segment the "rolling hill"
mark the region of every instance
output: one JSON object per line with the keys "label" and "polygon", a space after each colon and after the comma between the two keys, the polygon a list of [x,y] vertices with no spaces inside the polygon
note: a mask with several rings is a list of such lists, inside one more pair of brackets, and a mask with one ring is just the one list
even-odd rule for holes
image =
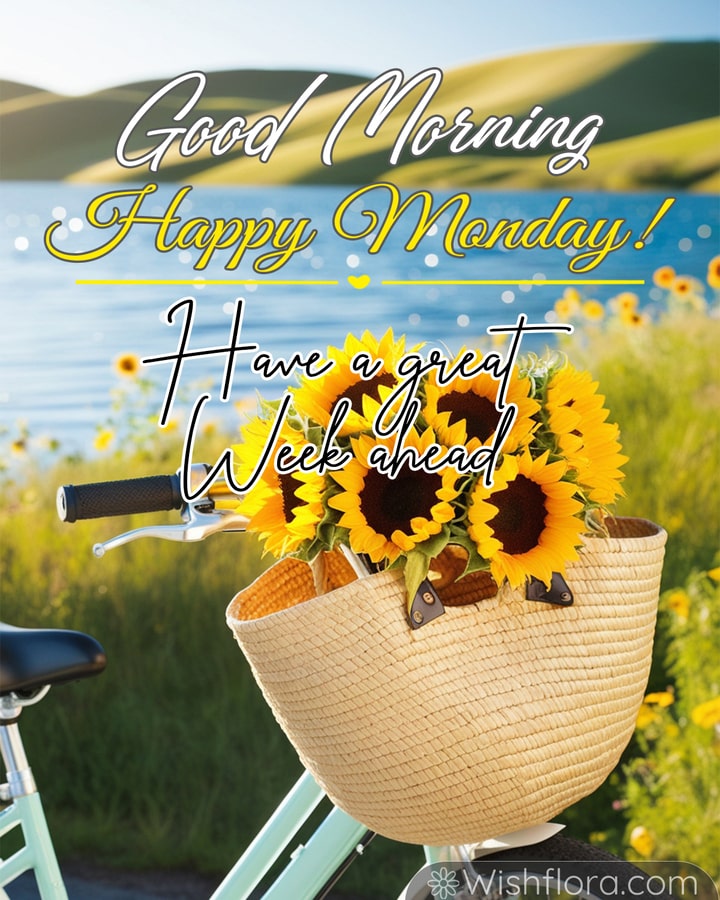
{"label": "rolling hill", "polygon": [[[546,142],[535,150],[496,149],[491,143],[462,153],[450,153],[445,139],[417,159],[404,149],[396,166],[389,163],[390,153],[403,124],[419,99],[418,91],[397,106],[373,138],[363,131],[381,96],[380,90],[349,120],[336,143],[332,167],[322,164],[321,148],[331,126],[367,80],[357,75],[332,73],[316,91],[281,138],[268,164],[244,154],[242,146],[216,158],[205,149],[184,157],[173,144],[155,175],[144,168],[123,168],[113,159],[116,142],[125,125],[141,104],[165,82],[151,81],[122,86],[79,97],[66,97],[10,82],[0,82],[0,177],[4,179],[52,179],[104,183],[156,180],[202,184],[351,184],[390,179],[400,186],[549,188],[562,186],[614,190],[666,188],[711,191],[720,187],[720,55],[718,42],[694,42],[605,44],[557,49],[480,62],[448,70],[425,115],[441,115],[450,125],[458,111],[467,106],[477,127],[489,116],[514,116],[519,123],[538,104],[546,116],[567,116],[574,123],[593,113],[605,121],[589,153],[590,166],[583,171],[578,165],[560,181],[546,171],[547,157],[554,152]],[[317,75],[313,72],[240,70],[210,73],[204,95],[184,123],[193,122],[200,114],[211,116],[218,125],[239,114],[251,121],[266,113],[280,118]],[[191,92],[187,85],[166,96],[143,121],[144,149],[152,146],[144,131],[167,126]],[[140,154],[143,143],[134,143],[133,154]]]}

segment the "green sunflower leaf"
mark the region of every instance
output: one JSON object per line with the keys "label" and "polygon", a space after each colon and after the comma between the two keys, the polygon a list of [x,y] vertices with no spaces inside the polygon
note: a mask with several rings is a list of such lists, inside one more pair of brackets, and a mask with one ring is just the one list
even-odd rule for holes
{"label": "green sunflower leaf", "polygon": [[431,559],[438,556],[447,545],[450,539],[450,530],[447,526],[443,526],[440,532],[423,542],[416,545],[412,552],[418,552]]}
{"label": "green sunflower leaf", "polygon": [[440,532],[427,540],[417,545],[404,556],[404,573],[407,592],[408,611],[423,579],[427,578],[432,560],[439,555],[447,545],[450,539],[450,529],[444,525]]}
{"label": "green sunflower leaf", "polygon": [[460,578],[477,571],[486,571],[490,568],[488,561],[480,555],[474,542],[466,532],[458,531],[453,532],[449,543],[462,547],[468,553],[468,558],[466,566]]}
{"label": "green sunflower leaf", "polygon": [[432,557],[427,555],[421,551],[414,550],[407,553],[405,557],[404,573],[407,592],[407,604],[409,613],[412,602],[423,580],[427,577]]}

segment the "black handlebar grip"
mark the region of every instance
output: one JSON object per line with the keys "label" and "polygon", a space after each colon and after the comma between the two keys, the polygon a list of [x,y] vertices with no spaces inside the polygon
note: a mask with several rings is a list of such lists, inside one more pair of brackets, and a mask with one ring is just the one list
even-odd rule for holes
{"label": "black handlebar grip", "polygon": [[87,519],[162,511],[181,508],[183,502],[178,474],[176,474],[152,476],[115,481],[63,486],[58,489],[57,498],[57,509],[60,520],[71,523],[83,519]]}

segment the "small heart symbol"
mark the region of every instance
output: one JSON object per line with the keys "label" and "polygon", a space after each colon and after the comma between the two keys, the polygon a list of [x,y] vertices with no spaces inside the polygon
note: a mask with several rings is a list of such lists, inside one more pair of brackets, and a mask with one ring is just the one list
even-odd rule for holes
{"label": "small heart symbol", "polygon": [[369,285],[371,280],[369,275],[363,274],[364,275],[356,276],[352,275],[348,276],[348,281],[350,285],[356,289],[361,290],[365,288]]}

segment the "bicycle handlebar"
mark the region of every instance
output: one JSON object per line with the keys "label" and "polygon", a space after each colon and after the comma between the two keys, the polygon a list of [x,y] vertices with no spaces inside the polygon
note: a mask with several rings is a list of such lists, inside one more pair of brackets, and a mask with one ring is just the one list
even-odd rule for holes
{"label": "bicycle handlebar", "polygon": [[106,482],[100,482],[81,485],[64,485],[58,489],[57,498],[58,515],[62,521],[72,523],[78,520],[180,509],[183,505],[179,476],[175,475],[160,475]]}

